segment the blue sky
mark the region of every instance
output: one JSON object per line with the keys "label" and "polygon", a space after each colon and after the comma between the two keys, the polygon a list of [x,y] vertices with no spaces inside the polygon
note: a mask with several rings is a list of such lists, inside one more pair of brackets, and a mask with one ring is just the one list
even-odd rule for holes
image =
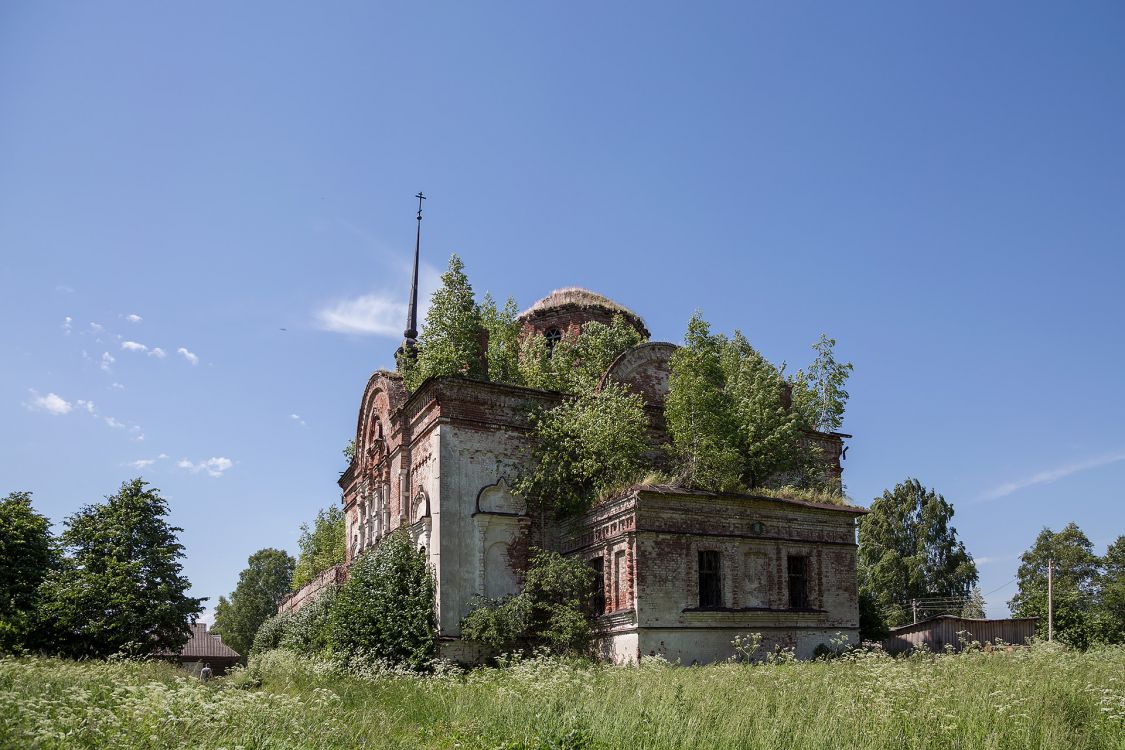
{"label": "blue sky", "polygon": [[767,357],[801,367],[822,330],[855,365],[845,430],[853,434],[845,468],[849,493],[863,503],[911,475],[955,503],[957,530],[978,562],[991,614],[1004,614],[1018,557],[1042,527],[1078,522],[1100,551],[1125,529],[1125,416],[1122,296],[1125,291],[1125,7],[1118,3],[755,4],[272,3],[114,4],[7,2],[0,9],[0,316],[0,418],[5,426],[0,491],[32,490],[38,507],[56,522],[140,473],[169,498],[196,596],[228,594],[251,552],[270,545],[295,551],[299,523],[340,497],[335,483],[369,372],[391,365],[402,327],[416,191],[429,194],[423,242],[426,286],[456,250],[477,290],[528,305],[554,288],[578,284],[603,292],[643,315],[656,339],[678,341],[696,307],[722,332],[740,328]]}

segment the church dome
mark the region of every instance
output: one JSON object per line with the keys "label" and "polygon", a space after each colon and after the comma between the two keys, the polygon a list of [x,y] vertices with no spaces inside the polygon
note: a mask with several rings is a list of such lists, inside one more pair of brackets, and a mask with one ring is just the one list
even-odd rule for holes
{"label": "church dome", "polygon": [[579,329],[584,322],[594,321],[609,324],[615,315],[620,315],[646,338],[650,335],[643,320],[631,310],[601,294],[579,287],[568,287],[553,291],[520,314],[518,319],[524,324],[525,330],[532,329],[540,333],[556,328],[561,329]]}

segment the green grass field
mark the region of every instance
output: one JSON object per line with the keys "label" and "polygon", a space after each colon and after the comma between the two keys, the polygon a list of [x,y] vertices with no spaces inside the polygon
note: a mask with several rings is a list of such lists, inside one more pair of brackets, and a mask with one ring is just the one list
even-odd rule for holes
{"label": "green grass field", "polygon": [[1125,748],[1125,647],[1079,653],[1046,648],[1010,653],[974,653],[893,659],[868,653],[835,661],[680,668],[656,662],[637,668],[618,668],[547,659],[529,660],[504,669],[483,669],[441,676],[343,675],[329,664],[278,652],[267,653],[248,670],[203,685],[166,664],[117,662],[73,662],[42,658],[0,658],[0,745],[4,748],[263,748],[952,748]]}

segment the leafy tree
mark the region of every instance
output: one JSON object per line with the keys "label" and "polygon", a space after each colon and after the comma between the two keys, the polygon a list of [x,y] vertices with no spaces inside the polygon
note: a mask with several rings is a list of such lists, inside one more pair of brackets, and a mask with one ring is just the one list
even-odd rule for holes
{"label": "leafy tree", "polygon": [[535,446],[530,471],[518,480],[518,490],[525,495],[543,500],[553,505],[557,512],[564,515],[585,510],[603,491],[635,480],[644,468],[644,455],[649,447],[647,435],[648,422],[643,399],[619,383],[609,383],[600,391],[589,390],[548,410],[534,412],[531,418],[535,433]]}
{"label": "leafy tree", "polygon": [[165,649],[178,652],[190,636],[189,622],[201,612],[203,599],[186,596],[189,582],[182,574],[183,547],[175,536],[182,530],[167,523],[168,503],[140,477],[126,483],[103,503],[88,505],[67,519],[62,541],[68,553],[59,569],[50,572],[41,586],[40,619],[53,628],[57,650],[71,656],[107,656],[116,653],[145,654]]}
{"label": "leafy tree", "polygon": [[301,534],[299,538],[299,556],[292,573],[290,588],[295,592],[308,583],[318,574],[346,561],[346,538],[345,521],[343,511],[334,505],[319,511],[311,529],[306,522],[301,525]]}
{"label": "leafy tree", "polygon": [[356,446],[355,445],[355,439],[351,438],[342,451],[345,458],[349,465],[354,462]]}
{"label": "leafy tree", "polygon": [[795,409],[801,414],[805,424],[810,429],[825,432],[837,431],[841,425],[849,393],[843,388],[854,366],[850,363],[840,363],[835,359],[834,352],[836,341],[823,334],[813,346],[816,356],[807,373],[799,370],[793,378],[793,400]]}
{"label": "leafy tree", "polygon": [[742,458],[738,449],[741,441],[735,404],[726,389],[726,379],[723,365],[724,345],[722,338],[711,334],[709,326],[697,311],[689,322],[684,345],[672,355],[669,389],[665,404],[665,415],[674,453],[679,460],[684,478],[689,485],[719,491],[732,491],[740,489],[743,472]]}
{"label": "leafy tree", "polygon": [[481,322],[488,335],[487,348],[488,378],[493,381],[522,385],[524,381],[519,364],[521,346],[519,339],[521,327],[517,319],[518,309],[514,299],[509,297],[503,308],[498,308],[495,301],[490,294],[486,294],[480,309]]}
{"label": "leafy tree", "polygon": [[57,566],[59,556],[57,546],[51,535],[49,519],[32,509],[30,492],[13,492],[0,501],[0,652],[19,650],[33,645],[30,641],[34,632],[34,612],[38,596],[38,587],[48,572]]}
{"label": "leafy tree", "polygon": [[415,550],[405,531],[399,529],[384,537],[376,548],[362,555],[351,567],[348,580],[340,589],[332,606],[330,645],[333,652],[342,655],[346,660],[373,658],[422,670],[436,653],[435,581],[423,555]]}
{"label": "leafy tree", "polygon": [[585,652],[593,638],[588,609],[594,590],[594,571],[580,560],[564,557],[558,553],[536,550],[532,556],[522,592],[514,596],[491,600],[483,599],[461,622],[462,637],[499,649],[517,647],[544,647],[555,653]]}
{"label": "leafy tree", "polygon": [[520,355],[520,367],[524,382],[531,387],[574,393],[593,390],[609,367],[622,353],[644,341],[643,336],[620,315],[615,315],[609,325],[594,321],[586,322],[579,333],[565,332],[552,351],[543,336],[529,336],[524,339]]}
{"label": "leafy tree", "polygon": [[780,371],[751,346],[741,333],[736,331],[732,340],[722,342],[721,362],[723,366],[726,392],[730,394],[734,416],[738,428],[737,443],[741,458],[740,483],[747,488],[755,488],[780,479],[803,485],[821,465],[803,435],[800,412],[790,408],[786,401],[787,385]]}
{"label": "leafy tree", "polygon": [[255,635],[263,622],[276,614],[278,602],[289,592],[295,561],[289,554],[281,550],[268,548],[257,551],[248,558],[247,567],[240,573],[239,580],[229,599],[221,596],[217,606],[213,631],[223,636],[225,643],[244,657],[249,654]]}
{"label": "leafy tree", "polygon": [[860,591],[870,596],[891,627],[905,623],[909,618],[909,608],[902,605],[914,598],[935,597],[966,597],[978,579],[976,566],[951,524],[954,508],[941,495],[925,487],[916,479],[907,479],[872,502],[869,514],[860,520],[858,559]]}
{"label": "leafy tree", "polygon": [[1021,563],[1017,572],[1018,592],[1008,605],[1015,617],[1039,617],[1040,634],[1045,637],[1048,630],[1048,590],[1047,569],[1048,561],[1053,560],[1055,568],[1053,575],[1054,632],[1058,639],[1083,649],[1098,637],[1097,600],[1099,577],[1099,558],[1093,553],[1092,543],[1075,523],[1070,523],[1057,533],[1045,527],[1038,535],[1033,546],[1021,555]]}
{"label": "leafy tree", "polygon": [[1106,640],[1116,643],[1125,642],[1125,534],[1117,538],[1108,548],[1102,562],[1104,568],[1101,581],[1100,605],[1103,634]]}
{"label": "leafy tree", "polygon": [[408,391],[416,390],[428,377],[458,375],[483,380],[487,378],[485,353],[482,343],[482,317],[461,260],[455,253],[450,259],[448,270],[442,276],[442,285],[433,295],[420,336],[416,358],[405,355],[399,358],[399,368]]}
{"label": "leafy tree", "polygon": [[962,617],[969,618],[982,619],[986,617],[986,604],[979,586],[974,585],[971,590],[968,599],[965,603],[960,613]]}

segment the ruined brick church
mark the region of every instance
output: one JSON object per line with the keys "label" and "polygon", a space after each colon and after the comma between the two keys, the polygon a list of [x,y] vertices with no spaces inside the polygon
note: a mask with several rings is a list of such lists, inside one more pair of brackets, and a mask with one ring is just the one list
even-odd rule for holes
{"label": "ruined brick church", "polygon": [[[596,651],[606,660],[626,664],[655,653],[686,664],[728,659],[735,636],[761,632],[765,646],[793,647],[804,658],[839,632],[857,640],[856,521],[863,509],[744,494],[721,494],[667,486],[638,486],[563,522],[536,510],[511,488],[532,457],[528,411],[560,403],[565,394],[458,377],[431,378],[410,394],[398,373],[379,369],[370,378],[360,399],[353,460],[339,480],[346,523],[348,563],[398,527],[405,527],[432,567],[437,581],[437,619],[443,655],[467,662],[481,657],[472,644],[459,639],[459,624],[477,598],[518,593],[531,547],[550,549],[584,560],[596,573],[595,621]],[[608,325],[618,315],[648,338],[644,321],[632,311],[595,292],[573,287],[552,292],[518,316],[523,336],[544,336],[550,343],[594,320]],[[644,342],[619,356],[601,378],[627,385],[646,398],[654,439],[664,442],[663,408],[674,344]],[[839,474],[843,434],[814,434],[826,457],[826,470]],[[324,574],[282,605],[295,610],[318,589],[346,575],[344,567]],[[416,338],[416,292],[412,290],[407,346]]]}

